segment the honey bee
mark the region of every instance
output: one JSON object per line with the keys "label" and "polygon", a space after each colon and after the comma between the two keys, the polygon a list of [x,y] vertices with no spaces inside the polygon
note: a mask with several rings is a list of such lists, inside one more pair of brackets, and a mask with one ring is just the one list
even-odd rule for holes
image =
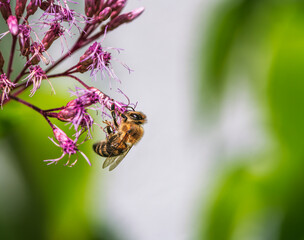
{"label": "honey bee", "polygon": [[141,112],[135,111],[128,111],[122,114],[120,114],[121,118],[120,124],[117,123],[114,104],[111,110],[113,120],[113,124],[106,122],[107,126],[106,128],[108,135],[106,140],[93,144],[93,150],[102,157],[107,157],[102,167],[105,168],[109,166],[109,171],[112,171],[123,159],[134,145],[142,138],[144,131],[143,127],[141,125],[146,122],[146,115]]}

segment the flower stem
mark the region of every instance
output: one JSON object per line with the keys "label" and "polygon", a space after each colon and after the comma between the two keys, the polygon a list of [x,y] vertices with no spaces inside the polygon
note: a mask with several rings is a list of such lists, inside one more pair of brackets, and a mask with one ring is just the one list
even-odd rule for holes
{"label": "flower stem", "polygon": [[88,89],[90,87],[87,85],[81,80],[77,77],[76,76],[64,73],[62,73],[60,74],[48,75],[47,77],[48,79],[58,77],[69,77],[74,79],[84,86],[84,87]]}
{"label": "flower stem", "polygon": [[10,78],[10,75],[12,71],[12,66],[15,50],[15,49],[17,38],[16,36],[13,36],[12,45],[11,49],[9,62],[8,65],[7,74],[7,78]]}
{"label": "flower stem", "polygon": [[57,108],[56,108],[44,110],[45,113],[53,111],[56,111],[61,110],[65,108],[65,106]]}
{"label": "flower stem", "polygon": [[75,79],[76,80],[86,88],[88,89],[90,87],[87,85],[81,80],[75,76],[71,75],[65,75],[67,76]]}
{"label": "flower stem", "polygon": [[20,73],[16,78],[14,81],[14,83],[17,83],[20,79],[25,73],[25,72],[29,66],[28,62],[24,67]]}
{"label": "flower stem", "polygon": [[27,106],[41,114],[46,120],[48,122],[52,129],[55,129],[55,127],[50,121],[48,118],[46,113],[41,109],[36,106],[17,97],[12,95],[9,96],[9,98],[14,100]]}
{"label": "flower stem", "polygon": [[53,64],[53,65],[46,69],[45,73],[47,73],[57,66],[59,64],[70,56],[80,48],[82,47],[79,43],[79,41],[77,41],[74,46],[71,50],[72,51],[68,52]]}

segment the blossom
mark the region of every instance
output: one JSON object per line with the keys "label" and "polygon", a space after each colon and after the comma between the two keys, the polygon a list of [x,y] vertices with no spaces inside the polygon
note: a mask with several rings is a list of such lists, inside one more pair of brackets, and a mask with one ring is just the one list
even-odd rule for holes
{"label": "blossom", "polygon": [[101,71],[106,70],[109,75],[114,78],[116,76],[113,71],[111,67],[110,68],[111,54],[108,52],[103,50],[103,49],[100,43],[96,42],[94,42],[88,49],[80,58],[77,68],[79,72],[83,73],[89,70],[91,70],[91,75],[95,75],[97,71],[103,72]]}
{"label": "blossom", "polygon": [[[105,50],[106,49],[101,46],[101,43],[95,42],[86,50],[86,51],[80,58],[77,68],[78,72],[83,73],[89,70],[91,71],[91,76],[96,76],[97,71],[98,72],[102,72],[101,73],[103,77],[106,73],[110,78],[117,80],[121,82],[117,76],[116,75],[111,64],[111,61],[113,58],[111,53]],[[129,72],[133,71],[125,64],[120,62]],[[123,49],[113,48],[107,48],[107,50],[109,49],[113,49],[117,51],[118,53]],[[115,59],[115,60],[119,62],[117,59]]]}
{"label": "blossom", "polygon": [[24,80],[28,79],[26,85],[33,84],[33,88],[32,88],[30,96],[32,97],[39,88],[40,88],[41,82],[43,79],[47,79],[51,87],[53,92],[55,93],[55,91],[52,86],[45,73],[40,66],[36,65],[38,66],[31,66],[29,67],[30,73]]}
{"label": "blossom", "polygon": [[2,105],[4,101],[4,100],[9,98],[9,94],[11,90],[15,87],[15,84],[8,79],[5,73],[0,75],[0,90],[2,91],[1,102],[1,108],[2,106]]}
{"label": "blossom", "polygon": [[43,52],[46,52],[46,50],[43,44],[38,42],[33,42],[30,47],[30,52],[32,55],[33,56],[29,59],[28,64],[35,65],[37,65],[40,61],[41,60],[47,65],[49,64],[50,60],[48,58],[44,57]]}
{"label": "blossom", "polygon": [[[74,127],[75,131],[78,131],[78,128],[81,127],[81,130],[77,133],[79,134],[84,131],[88,130],[92,127],[93,123],[93,119],[92,118],[88,113],[85,107],[81,101],[81,98],[78,98],[69,102],[63,109],[59,111],[57,115],[55,115],[57,119],[58,119],[65,122],[71,122]],[[91,139],[91,134],[89,130],[89,136]]]}
{"label": "blossom", "polygon": [[58,22],[55,22],[51,24],[50,28],[46,33],[43,39],[42,38],[42,43],[44,46],[45,50],[48,50],[49,48],[53,43],[56,40],[65,33],[62,27]]}
{"label": "blossom", "polygon": [[[57,109],[52,109],[46,111],[47,116],[52,117],[64,122],[69,122],[74,128],[76,132],[75,136],[79,136],[86,131],[88,130],[87,139],[92,139],[91,129],[94,122],[93,119],[87,111],[88,107],[98,102],[100,96],[93,91],[89,91],[84,89],[78,89],[74,92],[72,94],[78,97],[70,101],[64,107]],[[59,110],[59,113],[52,112]]]}
{"label": "blossom", "polygon": [[19,25],[19,42],[21,54],[24,56],[28,56],[30,54],[31,40],[31,36],[30,36],[32,29],[29,25],[23,24],[21,25]]}
{"label": "blossom", "polygon": [[53,1],[43,2],[42,4],[42,8],[44,12],[41,17],[45,22],[51,22],[53,23],[64,22],[68,23],[70,27],[68,30],[69,33],[72,27],[72,26],[76,26],[80,32],[81,29],[77,23],[82,21],[77,19],[81,18],[84,19],[86,18],[81,14],[80,14],[75,11],[70,9],[65,0],[63,5],[59,0],[57,0],[57,4]]}
{"label": "blossom", "polygon": [[[61,148],[63,153],[62,154],[59,158],[55,159],[51,159],[45,160],[44,161],[49,163],[47,165],[53,164],[53,163],[57,164],[57,162],[61,160],[65,155],[69,155],[68,160],[66,164],[65,165],[69,164],[71,155],[77,155],[78,151],[81,154],[91,167],[91,164],[89,160],[85,154],[77,148],[77,136],[74,141],[67,136],[62,130],[55,126],[54,125],[53,131],[55,138],[58,142],[60,144],[58,144],[51,138],[49,138],[55,145]],[[68,166],[70,166],[71,167],[75,165],[78,159],[76,156],[76,160]]]}

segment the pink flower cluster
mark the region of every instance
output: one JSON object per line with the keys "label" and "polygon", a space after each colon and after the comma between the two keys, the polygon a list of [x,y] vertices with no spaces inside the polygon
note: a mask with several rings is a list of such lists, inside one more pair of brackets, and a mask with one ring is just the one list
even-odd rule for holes
{"label": "pink flower cluster", "polygon": [[[58,159],[44,160],[50,164],[56,163],[68,154],[67,166],[72,166],[76,164],[79,152],[91,166],[90,161],[83,152],[79,150],[79,139],[86,132],[84,142],[92,137],[94,120],[90,112],[101,111],[103,116],[108,116],[108,112],[114,105],[116,113],[124,113],[131,105],[128,97],[124,94],[127,99],[127,103],[122,103],[111,98],[100,90],[86,83],[78,76],[89,71],[90,76],[96,78],[96,74],[100,73],[103,78],[119,80],[115,73],[111,63],[114,59],[110,49],[121,50],[116,48],[107,48],[102,45],[105,35],[125,23],[131,22],[143,12],[145,8],[139,8],[127,13],[123,13],[127,0],[85,0],[82,14],[70,7],[77,3],[70,0],[16,0],[15,9],[9,0],[0,0],[0,11],[7,24],[7,30],[0,33],[0,38],[11,38],[10,54],[4,57],[0,50],[0,106],[5,109],[11,100],[21,103],[42,115],[52,129],[55,139],[50,139],[62,149],[62,154]],[[31,97],[39,93],[42,81],[47,81],[53,93],[47,101],[55,96],[55,90],[52,85],[52,80],[59,78],[64,79],[71,79],[82,85],[82,89],[77,88],[73,93],[74,97],[62,106],[51,109],[42,109],[20,98],[20,94],[29,90]],[[73,55],[76,51],[82,51],[81,57],[69,66],[65,65],[65,70],[59,73],[57,69],[58,65]],[[56,119],[62,122],[67,122],[74,131],[73,140],[62,130],[52,123],[51,119]],[[22,71],[12,74],[17,63],[14,58],[18,55],[24,60]],[[52,51],[58,52],[58,47],[53,43],[61,41],[61,56],[54,60]],[[70,46],[66,38],[75,38],[74,43]],[[76,156],[76,160],[70,163],[71,155]],[[124,63],[123,66],[131,71]]]}

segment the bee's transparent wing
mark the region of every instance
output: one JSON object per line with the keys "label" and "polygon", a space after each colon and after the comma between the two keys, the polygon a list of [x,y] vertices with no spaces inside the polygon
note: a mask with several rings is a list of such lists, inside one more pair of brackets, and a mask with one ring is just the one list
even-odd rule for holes
{"label": "bee's transparent wing", "polygon": [[111,171],[116,168],[121,161],[122,161],[129,151],[130,151],[131,147],[129,147],[124,153],[120,155],[115,157],[113,161],[111,161],[111,164],[109,168],[109,171]]}
{"label": "bee's transparent wing", "polygon": [[105,168],[112,164],[116,159],[117,158],[120,156],[114,156],[112,157],[107,157],[104,163],[103,164],[102,168]]}
{"label": "bee's transparent wing", "polygon": [[[103,164],[102,168],[105,168],[112,164],[119,156],[111,156],[110,154],[110,156],[106,158],[105,162]],[[119,135],[115,135],[111,138],[112,139],[110,140],[115,142],[116,139],[119,138]],[[116,148],[120,146],[122,142],[122,140],[120,143],[115,146],[111,145],[111,146]]]}

